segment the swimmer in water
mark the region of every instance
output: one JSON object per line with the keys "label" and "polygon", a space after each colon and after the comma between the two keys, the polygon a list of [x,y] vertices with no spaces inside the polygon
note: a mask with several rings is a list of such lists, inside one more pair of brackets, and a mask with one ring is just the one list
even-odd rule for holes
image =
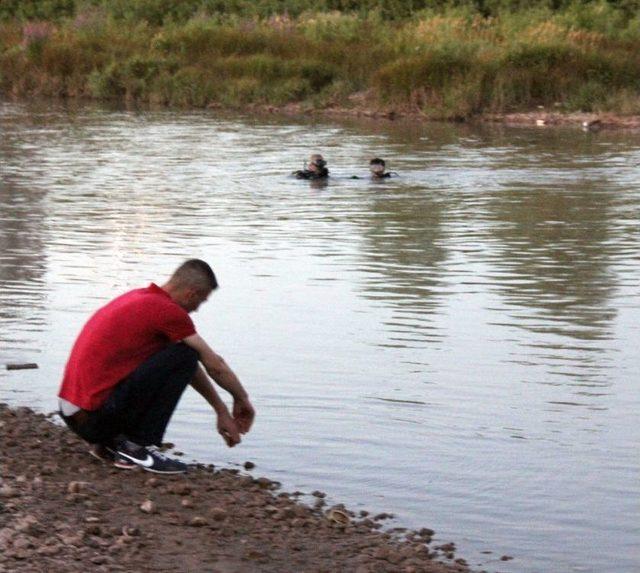
{"label": "swimmer in water", "polygon": [[369,168],[371,175],[372,179],[381,179],[388,178],[392,177],[392,172],[385,172],[386,165],[385,161],[380,158],[375,158],[370,161]]}
{"label": "swimmer in water", "polygon": [[310,157],[308,162],[303,170],[294,171],[293,175],[298,179],[311,180],[324,179],[329,177],[329,171],[326,167],[326,162],[321,154],[312,154]]}

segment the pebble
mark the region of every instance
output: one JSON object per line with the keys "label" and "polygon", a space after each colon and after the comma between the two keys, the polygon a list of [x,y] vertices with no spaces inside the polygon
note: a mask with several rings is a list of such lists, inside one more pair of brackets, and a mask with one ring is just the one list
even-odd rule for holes
{"label": "pebble", "polygon": [[207,520],[203,517],[199,516],[194,516],[196,517],[191,518],[188,523],[189,526],[198,527],[206,526],[208,524]]}
{"label": "pebble", "polygon": [[182,483],[184,484],[178,484],[174,485],[171,489],[171,493],[172,493],[183,496],[188,495],[192,493],[192,489],[189,485]]}
{"label": "pebble", "polygon": [[256,464],[250,461],[246,461],[244,464],[244,468],[247,470],[250,470],[255,468],[256,466]]}
{"label": "pebble", "polygon": [[57,554],[61,551],[61,547],[58,545],[53,545],[51,546],[43,546],[39,547],[36,551],[39,555],[46,556],[53,556]]}
{"label": "pebble", "polygon": [[94,516],[89,516],[85,518],[85,522],[88,523],[98,523],[102,520],[98,517]]}
{"label": "pebble", "polygon": [[273,486],[273,482],[267,478],[265,477],[260,477],[255,480],[256,484],[265,489],[269,488]]}
{"label": "pebble", "polygon": [[142,512],[145,513],[149,514],[156,513],[157,509],[156,505],[153,501],[149,500],[145,500],[139,507]]}
{"label": "pebble", "polygon": [[11,498],[20,496],[20,492],[10,486],[6,485],[3,485],[0,489],[0,498]]}
{"label": "pebble", "polygon": [[192,500],[188,498],[185,498],[181,500],[181,503],[182,507],[189,508],[193,507],[193,505],[194,505]]}
{"label": "pebble", "polygon": [[219,521],[221,521],[227,518],[228,514],[226,510],[220,507],[215,507],[211,509],[211,516],[214,520]]}
{"label": "pebble", "polygon": [[79,481],[72,481],[68,483],[67,490],[70,494],[82,493],[86,492],[89,488],[91,484],[89,482]]}

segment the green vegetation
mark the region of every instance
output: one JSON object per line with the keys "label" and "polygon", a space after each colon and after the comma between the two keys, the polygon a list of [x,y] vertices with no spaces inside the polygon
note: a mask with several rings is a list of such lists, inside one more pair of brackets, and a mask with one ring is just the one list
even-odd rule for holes
{"label": "green vegetation", "polygon": [[622,114],[640,113],[640,0],[583,1],[543,0],[528,2],[512,0],[137,0],[3,0],[0,4],[0,94],[17,97],[44,96],[116,99],[163,105],[188,106],[303,103],[309,107],[346,106],[355,99],[369,107],[417,111],[433,118],[467,118],[476,114],[531,110],[540,106],[567,111],[611,111]]}

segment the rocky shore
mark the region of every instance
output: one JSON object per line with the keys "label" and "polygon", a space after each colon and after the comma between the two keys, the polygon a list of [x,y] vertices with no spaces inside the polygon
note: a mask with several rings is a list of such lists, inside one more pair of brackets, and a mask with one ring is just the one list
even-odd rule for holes
{"label": "rocky shore", "polygon": [[[318,108],[299,103],[291,103],[280,106],[257,104],[249,104],[237,109],[259,115],[276,115],[300,117],[315,117],[331,119],[360,118],[379,120],[402,120],[420,124],[441,123],[493,124],[516,127],[557,127],[561,126],[577,127],[587,131],[613,130],[640,131],[640,115],[625,115],[612,113],[578,112],[564,112],[542,109],[521,112],[503,113],[484,113],[468,118],[452,119],[434,118],[423,112],[410,106],[379,107],[371,99],[371,95],[365,97],[357,94],[350,99],[350,105],[346,107],[340,106],[330,106]],[[225,107],[218,104],[212,104],[207,108],[225,111],[234,107]]]}
{"label": "rocky shore", "polygon": [[454,543],[436,546],[432,542],[433,530],[381,532],[381,522],[387,515],[369,516],[362,512],[356,515],[342,506],[326,507],[323,492],[314,492],[315,503],[307,505],[298,500],[300,494],[279,492],[278,484],[262,477],[257,478],[232,470],[194,465],[186,476],[161,477],[139,470],[119,470],[88,455],[86,445],[66,429],[53,423],[48,417],[25,408],[12,409],[0,403],[0,572],[11,571],[48,572],[175,571],[232,573],[251,572],[373,572],[438,573],[469,572],[466,562],[456,557]]}

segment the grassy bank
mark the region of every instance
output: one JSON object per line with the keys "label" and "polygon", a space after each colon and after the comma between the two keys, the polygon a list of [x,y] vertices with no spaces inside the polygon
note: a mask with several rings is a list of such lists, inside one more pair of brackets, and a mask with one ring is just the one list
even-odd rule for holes
{"label": "grassy bank", "polygon": [[77,3],[72,0],[9,2],[0,4],[0,93],[7,97],[45,96],[116,99],[171,106],[202,107],[213,104],[232,107],[249,104],[282,105],[299,101],[311,107],[348,106],[355,100],[368,107],[419,112],[433,118],[467,118],[477,114],[532,110],[540,106],[561,111],[608,111],[624,115],[640,113],[640,8],[639,2],[541,2],[522,10],[513,2],[404,2],[389,0],[315,2],[313,13],[307,0],[245,2],[241,0],[150,0]]}

